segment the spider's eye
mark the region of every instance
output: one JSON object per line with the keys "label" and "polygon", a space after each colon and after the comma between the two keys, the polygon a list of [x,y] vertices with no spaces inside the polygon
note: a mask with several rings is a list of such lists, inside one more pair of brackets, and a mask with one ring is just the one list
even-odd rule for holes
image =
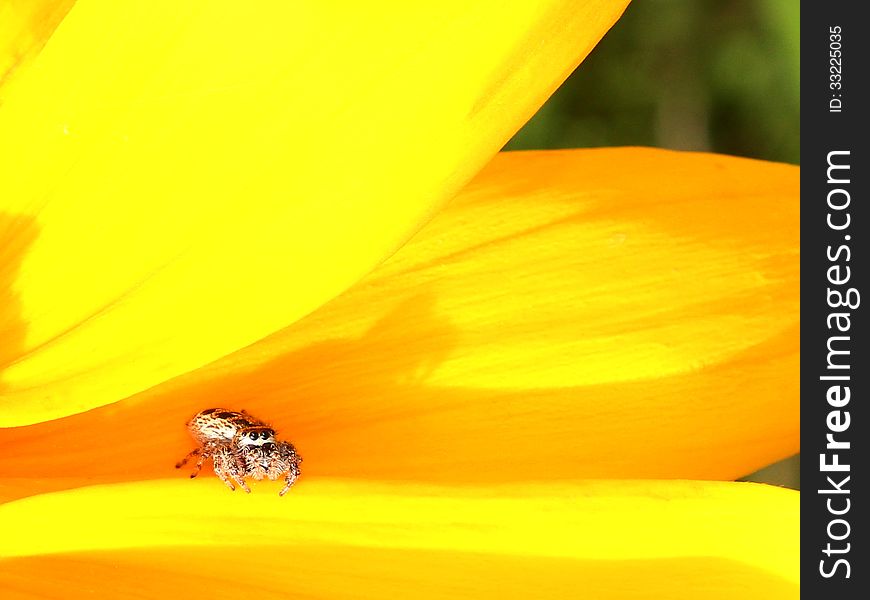
{"label": "spider's eye", "polygon": [[258,433],[256,432],[251,432],[250,431],[249,436],[252,440],[256,440],[258,436]]}
{"label": "spider's eye", "polygon": [[266,440],[267,439],[272,436],[270,431],[262,431],[261,434],[262,439]]}

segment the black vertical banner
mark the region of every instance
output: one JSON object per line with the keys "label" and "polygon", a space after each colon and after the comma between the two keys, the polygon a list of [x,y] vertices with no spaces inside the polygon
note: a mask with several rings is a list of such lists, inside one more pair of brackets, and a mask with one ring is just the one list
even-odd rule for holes
{"label": "black vertical banner", "polygon": [[801,307],[801,397],[801,451],[801,527],[802,593],[806,598],[863,599],[870,591],[870,563],[866,547],[870,542],[866,528],[867,494],[860,491],[869,485],[866,464],[868,436],[866,405],[870,391],[870,361],[867,356],[868,332],[865,302],[869,302],[867,240],[870,235],[868,137],[870,130],[866,115],[870,109],[867,81],[870,68],[870,22],[859,14],[866,6],[860,2],[803,2],[801,22]]}

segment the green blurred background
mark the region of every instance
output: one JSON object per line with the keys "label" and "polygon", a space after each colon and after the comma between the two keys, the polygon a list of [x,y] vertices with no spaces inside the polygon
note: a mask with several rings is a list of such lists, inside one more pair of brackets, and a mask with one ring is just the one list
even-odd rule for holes
{"label": "green blurred background", "polygon": [[[800,110],[800,5],[793,0],[660,0],[653,2],[640,0],[630,4],[622,18],[547,103],[506,146],[505,150],[640,145],[686,150],[708,151],[799,164],[800,150],[799,114]],[[800,489],[799,456],[775,464],[746,478]]]}
{"label": "green blurred background", "polygon": [[630,4],[622,18],[534,118],[507,144],[506,149],[526,149],[642,145],[688,150],[703,150],[792,163],[799,163],[799,3],[792,0],[664,0],[640,1]]}

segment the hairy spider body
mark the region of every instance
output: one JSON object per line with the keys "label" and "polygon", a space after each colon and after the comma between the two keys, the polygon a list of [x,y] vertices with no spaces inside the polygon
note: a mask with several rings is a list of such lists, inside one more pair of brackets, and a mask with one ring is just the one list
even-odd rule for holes
{"label": "hairy spider body", "polygon": [[244,411],[240,412],[219,408],[204,410],[196,414],[187,424],[188,430],[197,442],[203,445],[214,442],[231,442],[240,431],[254,427],[266,427],[265,423],[254,418]]}
{"label": "hairy spider body", "polygon": [[289,490],[300,474],[299,464],[302,460],[291,443],[279,441],[274,444],[268,444],[258,447],[249,447],[242,450],[241,456],[245,463],[245,472],[257,481],[267,478],[273,481],[286,474],[284,488],[278,493],[281,497]]}
{"label": "hairy spider body", "polygon": [[285,474],[285,487],[278,493],[281,497],[289,490],[300,474],[299,464],[302,460],[291,443],[277,440],[273,429],[244,411],[238,412],[220,408],[210,408],[197,413],[186,425],[194,440],[200,445],[175,466],[180,469],[191,457],[200,456],[190,477],[196,477],[206,459],[212,458],[215,473],[233,491],[237,485],[249,493],[250,489],[244,481],[249,476],[256,480],[268,479],[275,480]]}

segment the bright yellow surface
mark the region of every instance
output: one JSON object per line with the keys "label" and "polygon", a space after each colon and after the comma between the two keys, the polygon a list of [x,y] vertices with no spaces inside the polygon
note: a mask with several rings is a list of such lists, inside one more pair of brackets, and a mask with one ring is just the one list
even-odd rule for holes
{"label": "bright yellow surface", "polygon": [[[0,2],[0,524],[0,596],[77,598],[103,591],[117,598],[421,598],[772,599],[798,596],[799,509],[797,492],[750,484],[673,481],[579,481],[583,478],[733,478],[798,450],[798,169],[719,156],[628,149],[502,155],[385,264],[327,303],[405,241],[525,119],[616,18],[623,3],[492,2],[423,4],[154,2],[141,4],[80,0],[61,23],[69,3]],[[193,481],[172,465],[193,446],[182,425],[195,411],[217,405],[245,409],[270,422],[305,456],[302,479],[284,499],[276,495],[281,483],[255,483],[253,494],[229,493],[207,468]]]}
{"label": "bright yellow surface", "polygon": [[0,0],[0,104],[2,104],[7,90],[11,87],[13,81],[19,73],[26,72],[31,62],[37,57],[56,27],[63,19],[76,0]]}
{"label": "bright yellow surface", "polygon": [[[463,185],[539,106],[619,16],[625,2],[441,2],[437,3],[273,2],[142,3],[79,0],[41,49],[6,82],[0,115],[0,233],[5,245],[2,268],[3,332],[0,426],[19,425],[72,414],[120,399],[238,349],[298,319],[354,282],[400,245],[447,198]],[[5,32],[25,40],[0,46],[8,52],[39,46],[20,32]]]}
{"label": "bright yellow surface", "polygon": [[[557,580],[576,581],[595,577],[598,569],[612,568],[610,561],[625,561],[623,595],[618,588],[588,589],[591,597],[636,597],[637,592],[674,589],[676,597],[682,597],[681,582],[669,580],[673,569],[633,573],[632,564],[678,559],[720,569],[727,564],[726,577],[703,582],[713,592],[710,597],[729,597],[745,586],[747,579],[770,577],[765,596],[746,590],[746,597],[791,597],[798,582],[799,497],[797,492],[753,484],[685,482],[593,482],[557,485],[531,485],[452,488],[322,479],[302,481],[284,498],[277,497],[275,485],[259,485],[251,495],[229,493],[217,480],[204,478],[194,481],[178,480],[90,487],[29,498],[0,506],[0,520],[11,525],[0,542],[0,556],[15,557],[68,553],[114,550],[147,549],[151,555],[186,546],[194,556],[198,547],[222,549],[226,564],[234,564],[234,558],[257,551],[268,564],[270,554],[277,554],[279,563],[292,564],[311,547],[325,556],[316,597],[328,597],[334,579],[341,590],[344,570],[330,555],[339,557],[350,549],[366,549],[374,553],[361,564],[367,565],[383,551],[442,552],[457,556],[487,555],[495,562],[537,563],[551,561],[564,567]],[[279,586],[289,592],[312,585],[310,570],[294,576],[279,577]],[[405,574],[408,593],[424,582],[425,564],[410,564]],[[217,574],[192,572],[190,578],[207,582]],[[123,566],[105,580],[104,586],[125,575]],[[501,587],[492,580],[486,598]],[[539,583],[545,592],[552,581]],[[170,568],[184,571],[184,563]],[[425,586],[418,593],[427,598]],[[217,569],[232,574],[230,567]]]}

